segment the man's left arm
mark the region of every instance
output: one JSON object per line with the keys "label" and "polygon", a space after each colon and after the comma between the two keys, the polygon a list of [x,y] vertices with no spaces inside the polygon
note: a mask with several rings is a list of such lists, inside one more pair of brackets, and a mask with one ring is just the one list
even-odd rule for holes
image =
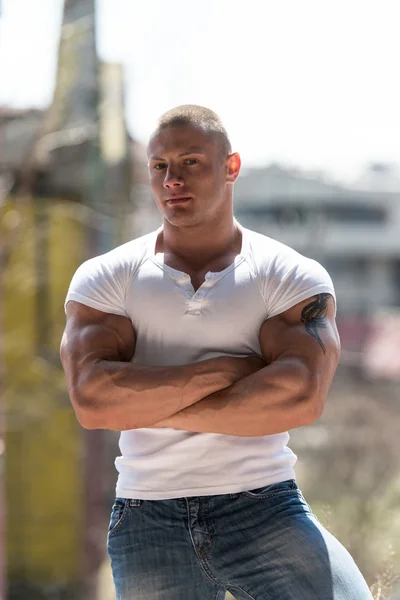
{"label": "man's left arm", "polygon": [[277,433],[312,423],[322,415],[326,399],[340,356],[340,343],[335,321],[335,306],[333,297],[325,292],[297,304],[288,310],[265,321],[260,329],[260,345],[266,364],[264,368],[226,388],[205,398],[164,420],[156,423],[151,427],[169,427],[194,432],[219,433],[238,436],[260,436]]}

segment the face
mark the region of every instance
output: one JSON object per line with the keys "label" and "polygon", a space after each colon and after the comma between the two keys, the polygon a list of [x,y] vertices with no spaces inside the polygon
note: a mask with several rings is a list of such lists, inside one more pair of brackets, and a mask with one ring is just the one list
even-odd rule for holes
{"label": "face", "polygon": [[232,194],[230,188],[240,172],[240,156],[236,153],[224,157],[218,137],[206,134],[200,127],[189,125],[175,125],[166,127],[153,136],[148,147],[150,182],[155,201],[164,218],[173,226],[187,227],[206,223],[210,220],[229,212]]}

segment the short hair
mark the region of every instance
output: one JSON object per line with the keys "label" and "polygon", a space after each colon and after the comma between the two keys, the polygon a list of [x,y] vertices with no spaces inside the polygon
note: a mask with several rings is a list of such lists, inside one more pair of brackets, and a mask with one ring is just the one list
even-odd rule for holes
{"label": "short hair", "polygon": [[169,126],[180,125],[191,125],[199,127],[208,135],[218,137],[220,141],[223,154],[231,154],[232,150],[230,141],[226,130],[219,116],[213,111],[205,107],[197,105],[181,105],[166,112],[159,118],[153,136],[162,129]]}

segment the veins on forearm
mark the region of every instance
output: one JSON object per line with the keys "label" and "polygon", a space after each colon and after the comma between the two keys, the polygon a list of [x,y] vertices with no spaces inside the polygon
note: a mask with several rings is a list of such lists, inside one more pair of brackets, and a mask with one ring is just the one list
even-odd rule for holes
{"label": "veins on forearm", "polygon": [[325,347],[322,341],[318,330],[327,328],[327,322],[326,318],[328,306],[328,302],[330,295],[329,293],[323,293],[316,295],[314,300],[306,306],[303,309],[301,313],[301,320],[305,325],[306,331],[316,339],[325,354]]}

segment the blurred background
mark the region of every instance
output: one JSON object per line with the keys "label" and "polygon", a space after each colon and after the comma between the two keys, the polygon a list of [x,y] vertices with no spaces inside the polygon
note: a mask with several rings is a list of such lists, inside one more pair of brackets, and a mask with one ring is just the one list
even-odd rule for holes
{"label": "blurred background", "polygon": [[161,223],[148,187],[145,143],[159,114],[183,102],[205,105],[220,114],[245,165],[235,188],[236,216],[242,225],[271,236],[320,261],[332,275],[338,298],[338,325],[344,350],[324,416],[313,425],[291,432],[291,447],[298,455],[298,481],[319,519],[351,552],[371,587],[375,600],[400,599],[400,115],[398,9],[397,0],[275,1],[204,0],[200,3],[123,0],[3,0],[0,9],[0,527],[0,598],[11,600],[110,600],[115,597],[105,550],[107,527],[116,478],[113,462],[118,451],[116,433],[83,430],[77,423],[68,399],[58,351],[65,320],[63,304],[71,276],[82,261],[156,228]]}

